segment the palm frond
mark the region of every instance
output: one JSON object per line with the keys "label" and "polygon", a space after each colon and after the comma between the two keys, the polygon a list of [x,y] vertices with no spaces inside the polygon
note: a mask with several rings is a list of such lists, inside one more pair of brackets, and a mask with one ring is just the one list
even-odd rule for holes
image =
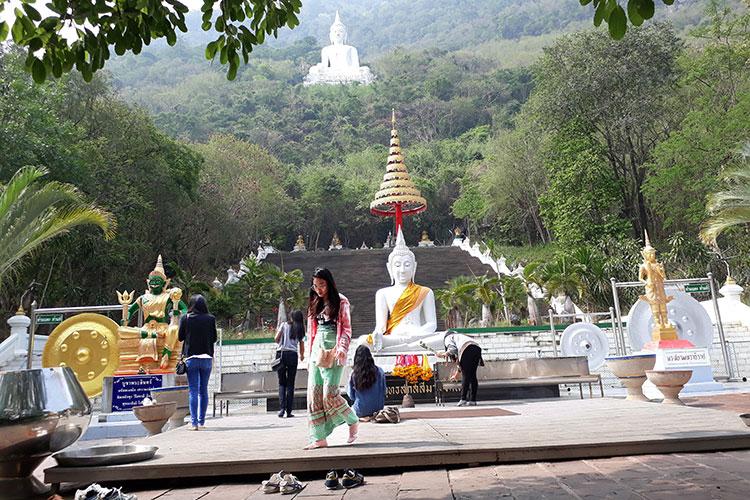
{"label": "palm frond", "polygon": [[43,184],[37,181],[46,174],[46,170],[38,167],[24,167],[17,172],[7,185],[0,187],[0,267],[0,282],[19,260],[39,247],[48,240],[69,231],[73,228],[82,225],[95,225],[104,231],[105,240],[114,237],[116,222],[112,214],[94,205],[86,203],[82,195],[74,186],[52,181]]}

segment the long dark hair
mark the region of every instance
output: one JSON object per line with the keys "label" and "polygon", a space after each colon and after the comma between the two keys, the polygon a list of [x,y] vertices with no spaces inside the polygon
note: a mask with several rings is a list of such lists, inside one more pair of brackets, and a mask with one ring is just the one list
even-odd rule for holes
{"label": "long dark hair", "polygon": [[188,305],[188,313],[199,314],[209,314],[207,303],[203,295],[199,294],[191,295]]}
{"label": "long dark hair", "polygon": [[324,301],[316,292],[312,287],[314,278],[319,278],[327,282],[327,297],[329,305],[329,309],[328,313],[330,318],[337,318],[338,316],[341,300],[331,272],[326,268],[316,268],[311,279],[311,287],[309,297],[308,316],[315,316],[323,310],[324,306]]}
{"label": "long dark hair", "polygon": [[369,348],[361,344],[356,350],[354,358],[352,376],[354,381],[354,385],[357,390],[365,390],[373,386],[377,379],[378,369],[375,363]]}
{"label": "long dark hair", "polygon": [[290,314],[290,325],[291,323],[290,334],[291,338],[295,339],[299,341],[303,340],[305,335],[304,314],[299,310],[293,310]]}

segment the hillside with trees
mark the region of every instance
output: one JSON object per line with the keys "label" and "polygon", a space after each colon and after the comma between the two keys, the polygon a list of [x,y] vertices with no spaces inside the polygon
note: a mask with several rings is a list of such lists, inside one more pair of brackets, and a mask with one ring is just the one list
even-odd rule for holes
{"label": "hillside with trees", "polygon": [[[648,229],[672,276],[698,275],[711,268],[723,279],[728,267],[741,283],[750,278],[747,229],[741,225],[722,232],[717,247],[705,247],[698,237],[709,197],[737,180],[724,174],[748,167],[742,149],[748,141],[750,16],[738,2],[708,1],[678,2],[676,8],[660,7],[652,23],[630,29],[620,42],[590,26],[590,12],[576,1],[535,1],[393,2],[369,2],[304,2],[300,26],[256,50],[233,82],[226,79],[226,67],[205,60],[201,36],[181,38],[174,47],[157,46],[109,62],[110,73],[97,73],[88,85],[76,73],[38,86],[24,70],[24,55],[14,47],[4,48],[0,56],[0,179],[4,183],[23,165],[44,165],[51,179],[74,184],[93,203],[112,213],[118,224],[114,239],[105,243],[95,228],[78,228],[33,254],[0,291],[0,307],[7,312],[32,280],[38,281],[43,304],[112,303],[114,290],[139,288],[159,251],[183,282],[209,281],[246,256],[267,236],[276,247],[289,250],[300,233],[309,248],[327,248],[334,230],[347,247],[382,245],[391,225],[368,214],[368,205],[384,173],[391,108],[395,108],[407,166],[428,203],[429,211],[406,221],[406,239],[413,245],[424,228],[437,243],[447,243],[458,225],[512,263],[536,261],[528,270],[551,291],[563,290],[593,308],[606,307],[608,277],[631,279],[643,231]],[[336,4],[363,59],[378,77],[373,85],[302,87],[302,78],[319,57]]]}

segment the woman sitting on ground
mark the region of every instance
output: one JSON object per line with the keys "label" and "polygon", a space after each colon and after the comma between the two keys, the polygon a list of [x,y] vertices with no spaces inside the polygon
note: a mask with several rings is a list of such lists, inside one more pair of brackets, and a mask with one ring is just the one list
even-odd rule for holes
{"label": "woman sitting on ground", "polygon": [[353,402],[352,408],[359,418],[370,417],[384,408],[386,388],[385,373],[380,367],[376,366],[369,348],[361,344],[355,352],[352,374],[349,381],[348,396]]}

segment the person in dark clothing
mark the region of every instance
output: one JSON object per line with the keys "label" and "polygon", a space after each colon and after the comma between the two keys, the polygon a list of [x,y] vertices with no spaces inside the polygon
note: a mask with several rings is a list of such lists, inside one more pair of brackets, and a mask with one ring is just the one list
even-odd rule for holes
{"label": "person in dark clothing", "polygon": [[189,391],[189,401],[192,429],[196,431],[205,426],[205,416],[208,405],[208,384],[212,366],[212,361],[217,334],[215,317],[209,313],[205,298],[201,294],[191,296],[188,306],[188,314],[181,318],[178,335],[179,340],[183,342],[183,354],[186,360]]}
{"label": "person in dark clothing", "polygon": [[482,358],[482,351],[480,346],[470,337],[450,330],[446,332],[444,339],[445,351],[437,352],[436,356],[458,362],[461,371],[462,381],[461,398],[457,406],[475,406],[476,402],[478,386],[477,371],[479,365],[484,365]]}
{"label": "person in dark clothing", "polygon": [[292,413],[293,406],[295,382],[298,362],[298,356],[300,361],[304,361],[304,344],[303,340],[305,336],[304,316],[301,310],[293,310],[290,315],[290,320],[279,325],[275,338],[281,360],[278,372],[280,409],[278,415],[281,419],[286,412],[287,418],[295,416]]}

